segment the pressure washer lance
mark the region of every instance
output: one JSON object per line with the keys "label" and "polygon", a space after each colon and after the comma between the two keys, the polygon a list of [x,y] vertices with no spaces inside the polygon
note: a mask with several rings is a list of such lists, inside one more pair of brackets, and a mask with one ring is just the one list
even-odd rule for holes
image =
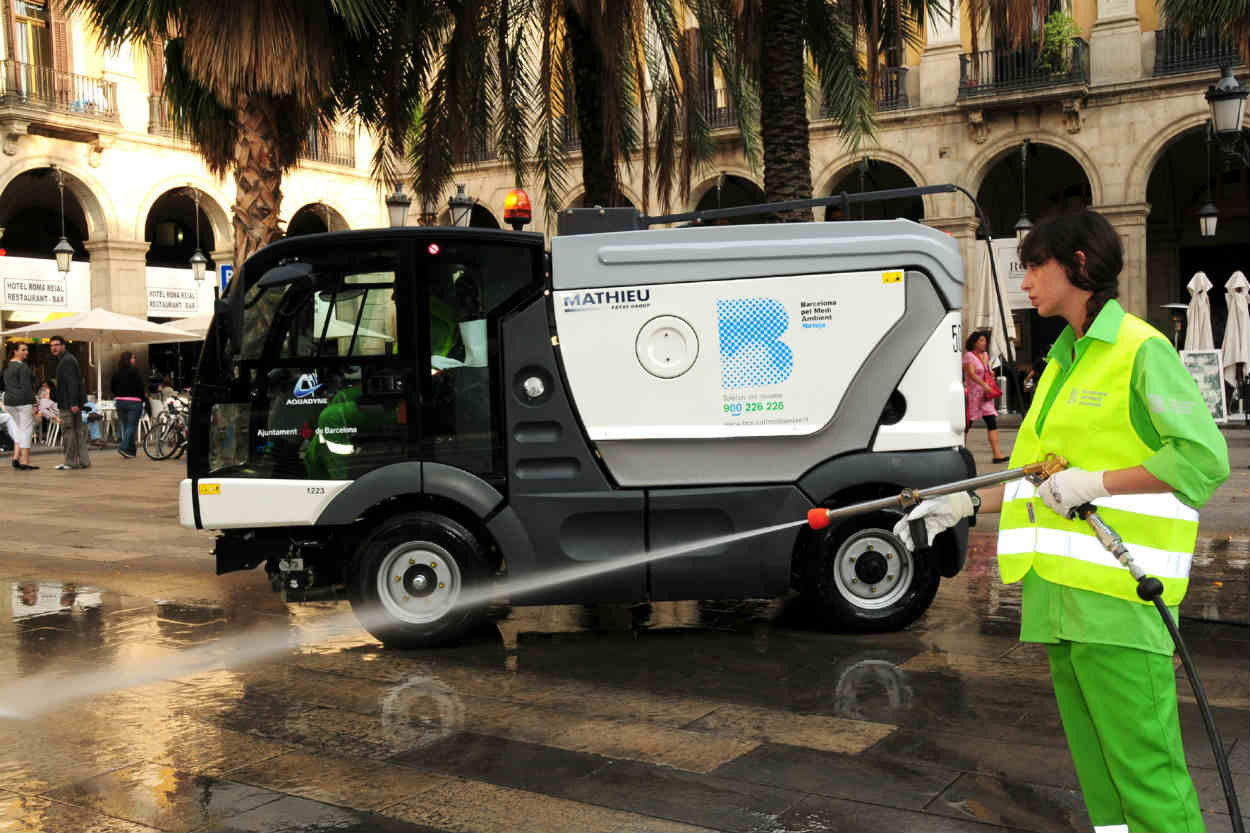
{"label": "pressure washer lance", "polygon": [[[1011,469],[986,474],[945,484],[917,489],[906,488],[895,496],[858,503],[834,509],[815,508],[808,511],[808,522],[812,529],[824,529],[834,520],[880,510],[897,509],[907,512],[926,499],[1000,484],[1025,477],[1035,486],[1039,485],[1051,476],[1067,467],[1067,461],[1059,455],[1049,454],[1042,461]],[[908,524],[917,551],[928,546],[927,532],[923,519],[914,519]]]}
{"label": "pressure washer lance", "polygon": [[1164,588],[1163,583],[1157,578],[1147,575],[1136,563],[1118,534],[1097,513],[1095,505],[1087,503],[1072,510],[1071,517],[1084,519],[1090,526],[1101,545],[1126,568],[1137,583],[1136,593],[1144,601],[1153,603],[1161,616],[1185,668],[1207,732],[1225,795],[1234,833],[1245,833],[1238,802],[1220,734],[1211,714],[1207,697],[1196,668],[1169,609],[1161,598]]}

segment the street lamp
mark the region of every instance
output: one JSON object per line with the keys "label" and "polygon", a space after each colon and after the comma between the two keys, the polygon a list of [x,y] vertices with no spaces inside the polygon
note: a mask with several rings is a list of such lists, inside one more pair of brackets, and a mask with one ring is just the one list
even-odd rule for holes
{"label": "street lamp", "polygon": [[195,210],[194,219],[196,242],[196,248],[189,261],[191,266],[194,280],[201,283],[205,278],[208,260],[202,252],[200,244],[200,200],[198,190],[189,184],[188,188],[194,201]]}
{"label": "street lamp", "polygon": [[1028,216],[1027,207],[1027,155],[1029,142],[1026,138],[1021,147],[1021,151],[1022,213],[1014,227],[1017,243],[1021,244],[1033,226]]}
{"label": "street lamp", "polygon": [[1223,66],[1221,70],[1221,76],[1218,82],[1207,90],[1205,97],[1209,105],[1211,120],[1217,135],[1224,141],[1240,136],[1245,113],[1246,99],[1250,92],[1237,81],[1230,66]]}
{"label": "street lamp", "polygon": [[407,215],[412,199],[404,193],[402,183],[397,183],[395,192],[385,199],[390,224],[391,228],[403,228],[406,224]]}
{"label": "street lamp", "polygon": [[449,198],[449,212],[452,225],[456,227],[470,227],[472,210],[476,203],[474,199],[466,195],[465,185],[457,184],[456,194]]}
{"label": "street lamp", "polygon": [[1205,202],[1198,212],[1198,216],[1200,224],[1201,236],[1205,238],[1215,237],[1219,214],[1218,210],[1211,200],[1210,192],[1208,191]]}
{"label": "street lamp", "polygon": [[59,194],[60,204],[61,234],[59,242],[52,248],[58,271],[62,273],[70,272],[74,250],[73,246],[68,242],[65,231],[64,192],[64,180],[63,173],[58,166],[52,165],[52,169],[56,176]]}

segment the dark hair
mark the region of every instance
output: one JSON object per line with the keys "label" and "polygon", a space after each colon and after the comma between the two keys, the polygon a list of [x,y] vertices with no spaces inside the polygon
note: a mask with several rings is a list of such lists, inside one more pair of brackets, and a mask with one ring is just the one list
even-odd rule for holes
{"label": "dark hair", "polygon": [[975,330],[966,338],[965,347],[965,351],[973,351],[976,343],[981,337],[987,338],[987,346],[991,339],[989,330]]}
{"label": "dark hair", "polygon": [[15,342],[10,345],[9,354],[10,358],[16,355],[19,349],[24,346],[29,346],[24,342]]}
{"label": "dark hair", "polygon": [[[1088,301],[1084,330],[1088,328],[1108,300],[1118,297],[1118,277],[1123,267],[1123,249],[1120,237],[1108,220],[1099,213],[1086,209],[1076,212],[1062,214],[1039,222],[1018,246],[1020,260],[1026,267],[1041,265],[1053,258],[1063,267],[1070,282],[1076,287],[1093,293]],[[1083,269],[1076,257],[1077,250],[1085,254],[1085,263]]]}
{"label": "dark hair", "polygon": [[54,342],[59,342],[63,345],[67,344],[65,337],[58,335],[54,335],[49,339],[49,343]]}
{"label": "dark hair", "polygon": [[119,363],[119,371],[124,371],[130,367],[130,362],[135,354],[130,351],[123,351],[120,356]]}

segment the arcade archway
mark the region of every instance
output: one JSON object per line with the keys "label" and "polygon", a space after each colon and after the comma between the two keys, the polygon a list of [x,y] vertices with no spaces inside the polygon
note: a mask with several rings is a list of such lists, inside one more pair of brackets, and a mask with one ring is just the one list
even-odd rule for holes
{"label": "arcade archway", "polygon": [[[977,192],[977,199],[988,219],[990,228],[979,230],[982,237],[989,231],[995,240],[1014,239],[1016,223],[1024,212],[1034,224],[1044,219],[1088,207],[1093,199],[1089,178],[1080,163],[1066,151],[1042,142],[1028,142],[1027,147],[1027,170],[1023,165],[1020,145],[1008,147],[988,167]],[[1016,352],[1017,366],[1023,370],[1045,355],[1066,324],[1062,317],[1042,318],[1031,307],[1021,306],[1012,310],[1018,337]],[[1001,280],[1010,280],[1006,263],[997,258]]]}
{"label": "arcade archway", "polygon": [[[1226,166],[1217,140],[1211,143],[1209,169],[1205,127],[1197,127],[1178,133],[1157,160],[1148,181],[1146,197],[1151,209],[1147,221],[1147,290],[1148,318],[1164,333],[1172,335],[1171,317],[1161,304],[1190,301],[1186,285],[1196,272],[1203,271],[1214,286],[1209,292],[1212,314],[1212,330],[1217,348],[1221,343],[1226,321],[1226,302],[1223,288],[1233,271],[1250,272],[1250,218],[1247,214],[1247,201],[1250,196],[1250,173],[1243,165]],[[1219,213],[1215,236],[1202,237],[1197,213],[1209,196]]]}
{"label": "arcade archway", "polygon": [[[864,158],[854,165],[844,169],[834,176],[827,192],[831,196],[845,193],[852,194],[917,186],[914,180],[903,170],[893,163],[871,158]],[[918,222],[924,218],[923,198],[918,196],[854,205],[850,206],[849,214],[840,206],[827,206],[824,213],[824,220],[874,220],[904,218]]]}
{"label": "arcade archway", "polygon": [[[703,211],[721,208],[755,205],[766,202],[762,187],[747,178],[730,174],[722,174],[716,178],[702,195],[695,206],[695,211]],[[766,215],[745,215],[707,221],[707,225],[728,225],[762,223],[768,219]]]}
{"label": "arcade archway", "polygon": [[324,203],[311,203],[303,206],[296,211],[287,225],[286,236],[290,237],[311,234],[347,230],[351,228],[341,214],[332,207]]}

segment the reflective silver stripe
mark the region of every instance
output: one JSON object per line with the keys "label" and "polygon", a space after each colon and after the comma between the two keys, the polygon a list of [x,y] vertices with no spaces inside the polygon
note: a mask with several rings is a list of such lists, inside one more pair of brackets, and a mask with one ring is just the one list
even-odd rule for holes
{"label": "reflective silver stripe", "polygon": [[[1093,536],[1041,527],[1027,527],[999,531],[998,554],[1005,555],[1036,552],[1071,558],[1103,566],[1125,569]],[[1127,547],[1136,563],[1148,574],[1163,578],[1188,578],[1193,554],[1169,551],[1133,543]]]}
{"label": "reflective silver stripe", "polygon": [[1115,495],[1093,501],[1096,506],[1106,507],[1160,518],[1181,520],[1197,523],[1199,519],[1198,511],[1186,505],[1171,493],[1144,493],[1140,494]]}
{"label": "reflective silver stripe", "polygon": [[1030,526],[1021,528],[1001,529],[998,536],[998,543],[997,554],[1002,555],[1030,553],[1035,552],[1036,536],[1036,527]]}
{"label": "reflective silver stripe", "polygon": [[[1115,495],[1094,500],[1095,505],[1159,518],[1180,520],[1197,523],[1199,519],[1198,511],[1186,505],[1171,493],[1141,493],[1137,494]],[[1037,489],[1025,479],[1005,483],[1004,494],[1004,501],[1031,499],[1037,497]]]}

